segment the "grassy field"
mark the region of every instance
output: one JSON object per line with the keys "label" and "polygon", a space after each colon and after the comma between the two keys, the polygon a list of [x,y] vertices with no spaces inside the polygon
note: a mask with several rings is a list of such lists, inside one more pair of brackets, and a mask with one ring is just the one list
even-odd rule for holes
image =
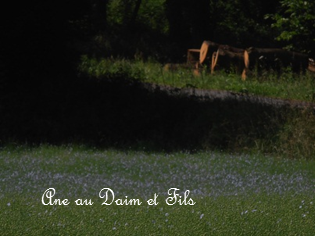
{"label": "grassy field", "polygon": [[[3,147],[0,152],[1,181],[0,206],[0,226],[2,235],[103,235],[109,233],[115,235],[282,235],[312,235],[314,231],[315,214],[314,183],[315,185],[314,161],[278,159],[257,154],[250,155],[213,152],[190,153],[186,152],[168,153],[153,153],[144,151],[120,150],[103,150],[83,147],[67,146],[60,147],[48,146],[33,147]],[[57,199],[68,199],[69,205],[44,205],[49,203],[49,196],[43,193],[50,188],[55,188],[55,195],[51,194],[52,204]],[[166,203],[167,199],[174,196],[167,193],[170,188],[179,188],[176,204]],[[108,205],[102,204],[105,200],[104,188],[110,188],[114,193],[115,201],[111,203],[113,195],[108,194]],[[76,205],[76,199],[86,200],[93,205]],[[141,205],[133,204],[125,199],[139,199]],[[154,198],[155,193],[157,205],[149,205],[147,201]],[[186,200],[185,206],[185,190],[190,190]],[[183,204],[179,204],[179,197]]]}
{"label": "grassy field", "polygon": [[120,59],[93,59],[83,56],[80,68],[81,71],[93,76],[100,78],[113,74],[124,73],[131,77],[144,82],[153,83],[161,85],[167,85],[179,88],[194,87],[194,88],[207,89],[224,90],[243,93],[279,98],[312,102],[315,95],[315,84],[314,75],[309,72],[303,75],[295,75],[287,70],[279,76],[272,72],[264,72],[258,75],[255,73],[245,81],[241,81],[241,76],[233,73],[216,72],[213,76],[208,72],[206,67],[204,71],[201,71],[200,76],[195,76],[191,69],[180,68],[176,70],[166,70],[161,64],[154,62],[146,62],[134,60],[135,61]]}

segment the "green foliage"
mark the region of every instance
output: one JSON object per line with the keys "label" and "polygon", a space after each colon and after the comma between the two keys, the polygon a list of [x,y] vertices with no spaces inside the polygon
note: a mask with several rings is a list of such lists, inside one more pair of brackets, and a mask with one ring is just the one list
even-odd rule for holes
{"label": "green foliage", "polygon": [[122,59],[120,60],[110,59],[106,59],[98,60],[94,58],[90,59],[84,54],[81,58],[81,62],[79,66],[79,71],[86,73],[90,76],[93,76],[98,78],[106,76],[110,77],[113,76],[125,76],[131,78],[136,79],[140,81],[145,78],[145,71],[143,70],[144,66],[137,66],[136,64],[132,64],[129,60]]}
{"label": "green foliage", "polygon": [[[107,50],[109,55],[118,55],[131,58],[137,52],[143,53],[145,57],[153,57],[162,61],[183,61],[182,55],[187,52],[187,48],[200,47],[203,40],[211,40],[219,43],[236,45],[244,47],[260,45],[271,45],[274,36],[269,27],[268,22],[263,19],[264,14],[273,14],[279,1],[274,1],[270,4],[265,2],[242,0],[234,1],[212,1],[202,0],[197,2],[193,2],[188,0],[139,0],[135,1],[127,0],[109,0],[106,5],[106,17],[105,17],[107,28],[105,30],[101,28],[98,34],[105,34],[104,40],[100,44],[108,44]],[[90,18],[100,21],[100,17],[93,17],[94,12]],[[99,25],[96,21],[93,25]]]}
{"label": "green foliage", "polygon": [[166,0],[155,0],[151,1],[145,0],[141,5],[139,11],[139,21],[146,25],[146,26],[154,31],[161,32],[159,33],[165,34],[168,32],[169,28],[168,22],[165,15],[165,5],[164,5]]}
{"label": "green foliage", "polygon": [[304,0],[284,0],[280,2],[281,4],[281,11],[273,15],[267,15],[266,18],[270,17],[276,22],[271,25],[279,30],[280,34],[276,39],[280,41],[285,41],[288,48],[306,52],[307,53],[315,53],[313,45],[315,40],[315,5],[314,1]]}
{"label": "green foliage", "polygon": [[211,1],[211,6],[212,10],[211,15],[213,15],[212,20],[215,33],[212,37],[218,38],[217,41],[242,46],[243,48],[255,45],[267,45],[271,43],[272,34],[266,21],[263,20],[263,15],[267,13],[271,13],[275,10],[274,5],[275,7],[278,1],[273,1],[267,8],[266,3],[259,1],[244,1],[240,0],[236,1]]}
{"label": "green foliage", "polygon": [[[165,18],[164,9],[164,4],[165,0],[152,1],[152,0],[147,1],[117,0],[110,0],[107,7],[108,16],[107,17],[108,24],[112,27],[120,27],[124,26],[124,27],[129,25],[130,21],[136,21],[137,25],[144,25],[148,29],[156,30],[164,32],[167,30],[167,23]],[[136,9],[137,2],[139,2],[139,9]]]}

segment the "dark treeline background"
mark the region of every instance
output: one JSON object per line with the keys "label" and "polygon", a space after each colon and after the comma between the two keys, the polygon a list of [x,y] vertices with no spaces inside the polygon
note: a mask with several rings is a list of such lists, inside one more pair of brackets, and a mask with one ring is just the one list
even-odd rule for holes
{"label": "dark treeline background", "polygon": [[[180,112],[174,114],[171,120],[166,111],[174,110],[177,102],[171,103],[163,98],[160,105],[155,96],[150,96],[134,81],[130,82],[128,75],[118,74],[116,78],[106,78],[102,82],[78,76],[77,68],[82,54],[97,57],[116,57],[144,59],[153,59],[160,62],[183,62],[188,48],[200,48],[202,40],[211,40],[216,42],[245,48],[250,46],[265,47],[280,47],[287,46],[293,49],[307,52],[313,55],[314,51],[313,41],[314,37],[314,3],[296,0],[296,5],[289,4],[287,0],[283,1],[233,0],[224,1],[200,0],[196,1],[182,0],[84,0],[44,1],[34,0],[30,2],[9,2],[1,9],[0,94],[0,143],[13,141],[26,142],[58,142],[76,140],[111,140],[111,136],[115,137],[112,142],[117,142],[124,137],[147,139],[151,134],[162,139],[166,138],[151,127],[166,121],[168,133],[175,123],[188,123],[182,120]],[[139,128],[147,121],[148,117],[155,117],[151,123],[144,126],[148,131],[139,132]],[[150,98],[147,103],[141,103],[148,95]],[[178,100],[180,106],[184,107],[184,100]],[[156,105],[156,110],[147,109]],[[289,25],[287,16],[293,23]],[[117,84],[108,81],[121,81]],[[131,136],[138,131],[139,135]],[[190,104],[192,109],[196,104]]]}
{"label": "dark treeline background", "polygon": [[265,20],[265,14],[275,14],[280,7],[279,1],[274,1],[270,3],[259,1],[240,0],[238,1],[216,1],[202,0],[196,1],[184,0],[132,0],[98,1],[94,0],[92,4],[87,26],[91,31],[87,34],[94,35],[94,43],[98,50],[91,50],[98,56],[115,56],[132,57],[136,54],[141,54],[138,56],[152,57],[161,61],[184,61],[186,54],[188,48],[200,48],[202,41],[207,39],[224,44],[230,44],[241,47],[258,46],[278,46],[277,42],[274,40],[276,33],[270,28],[271,20]]}

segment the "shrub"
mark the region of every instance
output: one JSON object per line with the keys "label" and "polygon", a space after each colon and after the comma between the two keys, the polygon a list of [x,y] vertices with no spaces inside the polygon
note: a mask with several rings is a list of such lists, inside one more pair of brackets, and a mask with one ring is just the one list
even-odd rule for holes
{"label": "shrub", "polygon": [[291,158],[311,158],[315,156],[315,118],[313,109],[308,108],[302,111],[296,111],[291,113],[287,121],[283,126],[282,130],[279,133],[279,145],[276,149],[277,152],[282,155]]}

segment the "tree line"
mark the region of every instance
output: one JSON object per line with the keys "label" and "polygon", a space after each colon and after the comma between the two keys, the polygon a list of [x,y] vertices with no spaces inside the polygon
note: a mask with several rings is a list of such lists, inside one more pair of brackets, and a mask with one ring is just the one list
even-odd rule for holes
{"label": "tree line", "polygon": [[313,44],[315,37],[314,29],[315,3],[311,1],[293,0],[279,0],[270,2],[264,1],[236,0],[220,1],[202,0],[197,1],[185,0],[111,0],[105,1],[95,0],[94,5],[93,20],[94,29],[101,33],[104,37],[108,47],[104,50],[103,55],[120,54],[124,55],[139,52],[162,59],[181,59],[188,48],[199,48],[203,40],[209,40],[223,44],[229,44],[244,48],[252,46],[261,47],[285,47],[289,49],[308,53],[314,56],[314,48]]}
{"label": "tree line", "polygon": [[270,2],[254,0],[229,0],[225,1],[201,0],[196,1],[184,0],[93,0],[42,1],[36,0],[31,4],[23,3],[15,4],[10,2],[7,7],[3,9],[1,29],[5,36],[0,39],[3,45],[1,63],[2,67],[9,67],[16,63],[14,61],[17,55],[24,65],[31,60],[36,68],[42,68],[55,63],[59,66],[67,64],[63,62],[75,61],[80,53],[91,53],[97,56],[113,56],[132,57],[136,54],[140,56],[150,57],[161,60],[181,60],[188,48],[199,48],[203,40],[209,40],[223,44],[227,44],[244,48],[252,46],[259,47],[285,47],[314,55],[315,23],[315,2],[308,0],[278,0]]}

